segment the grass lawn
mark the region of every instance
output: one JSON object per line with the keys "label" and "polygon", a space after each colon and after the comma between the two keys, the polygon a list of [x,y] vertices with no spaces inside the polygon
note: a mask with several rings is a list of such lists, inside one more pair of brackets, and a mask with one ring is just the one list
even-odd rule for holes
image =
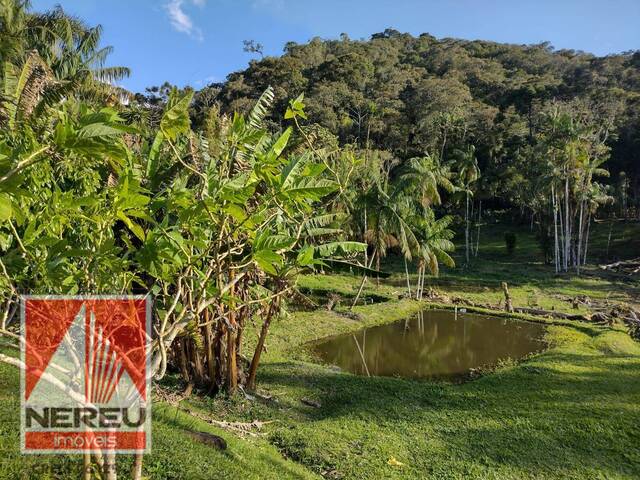
{"label": "grass lawn", "polygon": [[[315,478],[312,474],[303,467],[282,457],[276,448],[263,439],[240,439],[164,404],[159,403],[154,406],[152,432],[152,454],[145,456],[145,475],[151,479],[234,479],[238,478],[269,479],[294,479]],[[82,461],[80,455],[36,455],[22,456],[19,450],[19,375],[15,368],[0,364],[0,480],[18,480],[81,479]],[[187,435],[188,430],[212,433],[223,437],[228,442],[228,450],[221,452],[197,441]],[[119,478],[128,478],[131,456],[123,456],[126,460],[119,459]]]}
{"label": "grass lawn", "polygon": [[[224,420],[271,420],[260,439],[240,438],[159,403],[154,409],[153,453],[144,460],[147,478],[368,478],[475,478],[479,479],[570,478],[581,479],[640,478],[640,344],[629,337],[622,326],[606,327],[571,321],[549,323],[546,338],[550,348],[521,363],[503,365],[494,372],[464,384],[355,376],[315,362],[306,345],[311,340],[406,318],[426,305],[399,297],[405,289],[403,264],[390,258],[385,267],[395,273],[387,280],[365,284],[365,296],[387,301],[355,307],[357,318],[344,315],[348,298],[356,293],[360,279],[349,275],[302,276],[300,285],[312,293],[336,292],[347,299],[336,310],[295,311],[273,323],[259,372],[259,391],[272,395],[272,401],[249,400],[242,395],[229,399],[192,395],[182,405]],[[573,311],[569,299],[580,293],[600,304],[640,303],[639,284],[602,275],[592,266],[584,276],[557,275],[541,262],[533,236],[526,230],[518,230],[518,247],[511,258],[504,251],[504,227],[491,227],[492,235],[481,237],[480,255],[469,268],[446,271],[428,283],[447,295],[484,303],[498,303],[500,281],[508,281],[516,306],[536,305],[542,308]],[[79,478],[79,457],[21,457],[18,450],[18,373],[8,367],[0,366],[0,479],[41,478]],[[214,450],[189,438],[187,430],[207,431],[223,436],[230,446],[224,453]],[[594,233],[593,258],[604,259],[609,225],[601,225]],[[624,245],[638,245],[637,225],[615,224],[614,240],[627,235]],[[244,352],[251,352],[258,325],[246,335]],[[637,256],[640,251],[627,248],[623,256]],[[302,399],[319,402],[319,408],[302,403]]]}

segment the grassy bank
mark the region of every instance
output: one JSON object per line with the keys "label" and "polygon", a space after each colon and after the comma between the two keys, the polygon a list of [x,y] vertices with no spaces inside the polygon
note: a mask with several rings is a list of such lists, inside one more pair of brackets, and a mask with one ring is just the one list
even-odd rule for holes
{"label": "grassy bank", "polygon": [[[147,478],[179,480],[186,479],[235,479],[239,478],[264,479],[294,479],[315,478],[313,474],[301,466],[282,457],[276,448],[263,439],[240,439],[181,412],[163,403],[156,403],[153,410],[152,441],[152,454],[145,456],[145,474]],[[79,455],[21,455],[19,449],[19,375],[15,368],[0,364],[0,480],[64,480],[81,478],[82,460]],[[192,431],[205,432],[222,436],[228,444],[228,450],[221,452],[193,439],[188,433]],[[128,478],[131,456],[121,456],[119,460],[119,478]]]}
{"label": "grassy bank", "polygon": [[[150,478],[342,478],[357,479],[402,478],[497,478],[501,479],[550,478],[613,478],[627,479],[640,478],[640,343],[633,341],[620,324],[612,328],[573,321],[549,322],[546,337],[549,349],[523,362],[504,364],[491,374],[461,385],[437,382],[355,376],[315,362],[307,343],[321,338],[407,318],[428,305],[401,297],[406,289],[403,264],[390,257],[384,267],[394,273],[388,280],[366,282],[363,296],[378,303],[356,306],[350,314],[348,307],[359,286],[359,277],[343,274],[303,276],[298,283],[318,305],[315,310],[294,310],[273,323],[259,373],[259,391],[272,399],[207,397],[196,392],[181,405],[217,419],[270,421],[259,438],[242,438],[159,403],[154,410],[153,454],[146,458],[145,473]],[[508,281],[516,306],[529,306],[573,312],[570,299],[579,294],[588,296],[592,303],[579,306],[585,312],[599,306],[639,302],[639,284],[602,274],[596,267],[589,268],[586,276],[557,275],[541,261],[532,234],[519,229],[517,250],[512,257],[504,253],[503,226],[482,241],[479,256],[468,268],[445,271],[428,283],[443,295],[496,305],[501,297],[500,281]],[[0,365],[0,478],[77,478],[81,462],[78,457],[20,457],[18,450],[18,379],[16,371]],[[192,429],[224,436],[230,447],[223,453],[197,442],[186,433]],[[247,333],[243,352],[252,352],[259,324]],[[342,299],[333,312],[323,307],[329,292]],[[599,241],[595,241],[594,256],[603,255]]]}

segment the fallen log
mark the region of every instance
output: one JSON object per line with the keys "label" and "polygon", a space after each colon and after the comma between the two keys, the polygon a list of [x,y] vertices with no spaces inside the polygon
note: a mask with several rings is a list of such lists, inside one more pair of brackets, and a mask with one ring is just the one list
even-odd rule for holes
{"label": "fallen log", "polygon": [[207,415],[187,408],[181,407],[177,405],[172,405],[177,409],[193,417],[197,418],[217,427],[233,432],[241,436],[245,436],[258,437],[259,435],[252,430],[261,430],[263,426],[274,422],[272,421],[262,421],[254,420],[251,422],[230,422],[217,420],[212,418]]}
{"label": "fallen log", "polygon": [[554,310],[547,310],[525,307],[512,307],[511,312],[506,308],[502,308],[499,306],[473,302],[469,300],[460,298],[455,298],[453,301],[454,304],[459,304],[489,310],[501,310],[506,311],[509,313],[519,313],[540,316],[545,316],[557,319],[591,321],[593,320],[589,315],[559,312]]}
{"label": "fallen log", "polygon": [[310,399],[305,398],[301,398],[300,400],[303,404],[316,408],[321,408],[321,404],[317,401]]}
{"label": "fallen log", "polygon": [[602,269],[609,269],[618,268],[622,266],[635,267],[636,267],[640,266],[640,258],[636,259],[619,261],[609,264],[604,265],[600,265],[601,270]]}
{"label": "fallen log", "polygon": [[635,258],[637,259],[624,260],[605,265],[600,265],[600,269],[610,271],[615,271],[619,273],[625,273],[629,275],[636,274],[640,272],[640,258]]}
{"label": "fallen log", "polygon": [[209,433],[196,431],[191,431],[185,430],[185,433],[196,440],[200,442],[215,448],[219,450],[227,450],[227,444],[225,440],[221,437]]}
{"label": "fallen log", "polygon": [[579,314],[570,314],[556,311],[552,311],[532,308],[524,307],[515,307],[514,310],[515,313],[523,313],[532,315],[543,316],[547,316],[552,318],[561,319],[572,320],[591,321],[591,317],[589,315]]}

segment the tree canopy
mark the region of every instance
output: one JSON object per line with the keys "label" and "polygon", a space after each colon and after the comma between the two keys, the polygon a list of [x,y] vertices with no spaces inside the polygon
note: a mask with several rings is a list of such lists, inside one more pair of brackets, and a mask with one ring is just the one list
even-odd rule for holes
{"label": "tree canopy", "polygon": [[[456,152],[475,145],[479,169],[483,172],[478,195],[499,205],[521,206],[527,201],[523,196],[522,180],[536,171],[538,159],[532,159],[530,149],[544,126],[544,116],[553,103],[580,106],[582,119],[602,128],[611,154],[607,166],[611,173],[609,183],[617,189],[620,184],[636,206],[640,195],[640,163],[637,158],[640,145],[640,52],[636,51],[602,57],[579,51],[554,49],[550,44],[516,45],[448,38],[438,39],[428,34],[414,36],[388,29],[365,40],[353,40],[344,35],[338,40],[313,39],[305,44],[287,43],[282,56],[252,60],[247,69],[230,74],[225,83],[211,85],[196,94],[196,98],[218,103],[223,111],[245,111],[266,87],[273,85],[277,111],[285,108],[287,99],[304,92],[310,119],[336,136],[340,143],[385,151],[401,162],[427,154],[438,154],[444,162],[451,160]],[[271,122],[281,126],[283,120],[272,115]]]}

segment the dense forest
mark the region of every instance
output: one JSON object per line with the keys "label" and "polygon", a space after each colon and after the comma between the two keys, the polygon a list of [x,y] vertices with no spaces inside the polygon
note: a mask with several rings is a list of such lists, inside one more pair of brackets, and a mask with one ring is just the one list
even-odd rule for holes
{"label": "dense forest", "polygon": [[311,123],[307,127],[326,142],[352,146],[378,156],[394,167],[413,157],[429,154],[439,156],[442,161],[451,161],[461,151],[474,144],[481,176],[476,197],[494,206],[536,209],[532,202],[542,191],[534,180],[544,173],[544,157],[538,148],[547,126],[545,119],[555,110],[570,112],[571,119],[605,148],[610,176],[600,180],[609,187],[608,194],[617,198],[617,215],[626,215],[640,203],[640,164],[637,153],[640,147],[640,52],[635,51],[601,57],[575,50],[556,50],[549,44],[515,45],[447,38],[439,39],[425,33],[418,37],[388,29],[371,36],[370,40],[353,40],[343,34],[339,40],[313,39],[305,44],[287,43],[282,57],[268,57],[252,61],[246,70],[230,74],[225,83],[211,85],[195,94],[194,119],[202,107],[218,104],[224,112],[246,111],[269,85],[274,86],[276,99],[272,122],[282,126],[281,112],[285,109],[287,100],[304,92]]}

